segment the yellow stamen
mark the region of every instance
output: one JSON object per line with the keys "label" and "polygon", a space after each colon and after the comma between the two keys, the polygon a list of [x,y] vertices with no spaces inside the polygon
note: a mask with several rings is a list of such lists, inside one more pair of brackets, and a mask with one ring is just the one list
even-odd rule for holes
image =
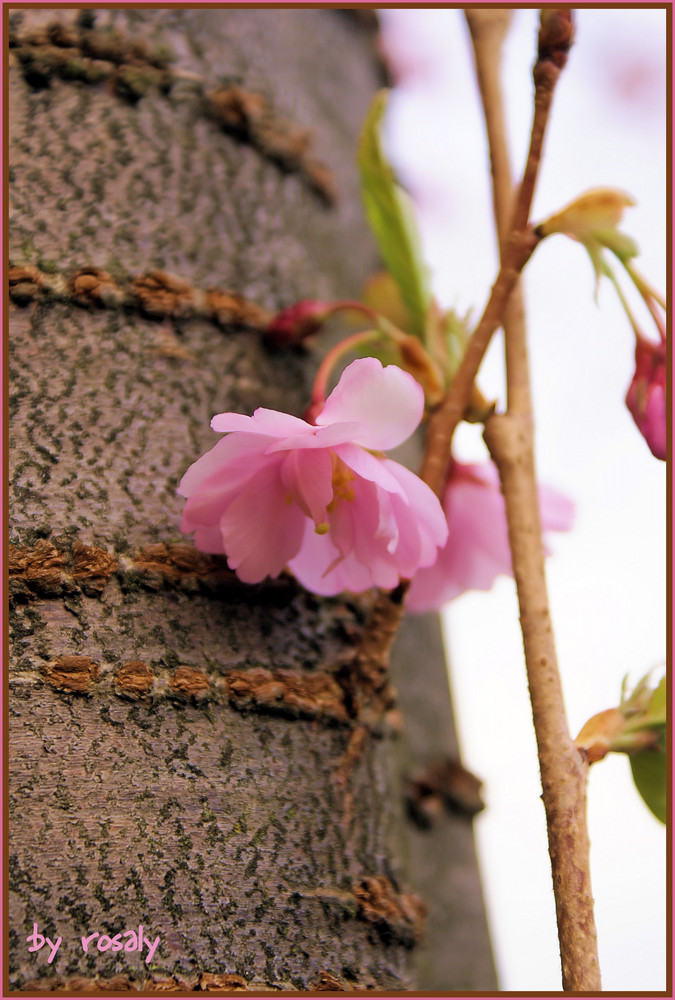
{"label": "yellow stamen", "polygon": [[326,508],[326,512],[331,513],[334,511],[341,500],[352,501],[355,499],[355,493],[353,488],[349,485],[355,478],[355,474],[334,454],[331,455],[333,467],[332,476],[333,496]]}

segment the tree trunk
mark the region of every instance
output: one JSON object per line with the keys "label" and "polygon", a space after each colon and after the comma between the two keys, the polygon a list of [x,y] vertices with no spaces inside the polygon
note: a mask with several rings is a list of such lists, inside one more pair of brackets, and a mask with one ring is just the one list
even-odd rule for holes
{"label": "tree trunk", "polygon": [[[494,981],[468,819],[446,815],[431,831],[410,830],[400,781],[414,763],[453,746],[444,668],[435,621],[407,623],[398,649],[412,648],[424,662],[426,711],[441,713],[438,728],[410,721],[406,743],[391,711],[371,732],[352,716],[339,670],[367,613],[370,598],[319,600],[286,578],[255,587],[240,585],[221,558],[201,556],[179,532],[182,501],[174,491],[185,468],[216,441],[208,422],[215,412],[269,407],[302,413],[316,361],[307,353],[268,350],[258,334],[271,312],[302,298],[355,296],[376,260],[361,220],[354,160],[355,138],[379,76],[371,38],[345,11],[216,9],[212,10],[19,11],[10,16],[11,483],[10,852],[10,988],[131,989],[491,989]],[[403,716],[418,669],[399,653]],[[423,945],[424,909],[415,888],[428,894],[429,922]],[[62,941],[50,963],[50,946],[38,936]]]}

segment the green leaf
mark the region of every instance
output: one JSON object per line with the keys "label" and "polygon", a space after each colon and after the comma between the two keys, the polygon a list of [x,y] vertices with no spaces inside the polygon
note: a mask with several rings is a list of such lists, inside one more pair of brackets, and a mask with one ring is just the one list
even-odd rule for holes
{"label": "green leaf", "polygon": [[639,255],[639,249],[636,242],[629,236],[614,229],[601,230],[597,229],[594,234],[595,239],[610,250],[624,263]]}
{"label": "green leaf", "polygon": [[444,315],[445,327],[445,339],[447,367],[450,378],[454,376],[459,368],[463,359],[469,337],[469,312],[462,318],[451,308]]}
{"label": "green leaf", "polygon": [[600,281],[603,275],[611,279],[616,288],[616,280],[612,271],[603,256],[601,247],[593,240],[589,240],[583,243],[589,255],[593,266],[595,277],[594,300],[598,305],[598,296]]}
{"label": "green leaf", "polygon": [[410,198],[397,183],[382,146],[381,127],[389,93],[383,89],[375,95],[364,124],[359,142],[358,159],[366,218],[374,235],[384,262],[399,287],[403,301],[410,314],[414,327],[406,332],[420,336],[424,333],[427,311],[431,301],[431,293],[429,273],[423,259],[418,231]]}
{"label": "green leaf", "polygon": [[410,315],[403,302],[399,287],[389,272],[382,270],[372,275],[367,281],[361,291],[361,301],[383,316],[401,330],[406,331],[411,329],[412,324]]}
{"label": "green leaf", "polygon": [[650,811],[665,825],[667,818],[666,787],[667,770],[666,765],[666,753],[661,750],[645,750],[629,756],[634,783]]}
{"label": "green leaf", "polygon": [[653,672],[649,671],[636,685],[630,696],[627,696],[625,682],[622,687],[621,708],[626,717],[626,731],[631,732],[635,730],[665,726],[667,719],[667,677],[664,673],[656,687],[652,688],[652,680]]}
{"label": "green leaf", "polygon": [[655,689],[649,704],[648,711],[648,720],[650,724],[661,724],[665,725],[667,720],[667,677],[664,675]]}

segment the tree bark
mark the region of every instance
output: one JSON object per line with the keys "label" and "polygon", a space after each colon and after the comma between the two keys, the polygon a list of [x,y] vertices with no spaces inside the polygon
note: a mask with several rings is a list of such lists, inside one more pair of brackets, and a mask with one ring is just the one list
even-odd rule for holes
{"label": "tree bark", "polygon": [[[11,331],[10,770],[10,988],[163,989],[333,989],[491,988],[494,981],[468,820],[445,818],[443,829],[409,835],[400,774],[445,743],[401,742],[395,712],[370,733],[351,716],[339,669],[366,614],[369,598],[318,600],[287,578],[250,588],[238,583],[222,558],[201,556],[179,532],[182,501],[174,491],[185,468],[216,441],[208,422],[215,412],[267,406],[301,414],[316,361],[306,353],[267,350],[257,331],[268,314],[299,299],[353,296],[376,261],[360,217],[354,141],[379,76],[369,34],[331,10],[121,10],[92,12],[37,10],[15,12],[10,19],[11,157],[10,232]],[[441,880],[454,887],[427,901],[436,957],[423,972],[423,906],[416,893],[415,838],[425,837],[435,861],[457,849]],[[441,651],[435,648],[436,675],[427,693],[451,723]],[[442,935],[450,906],[456,925],[467,911],[473,938]],[[27,951],[35,924],[40,935],[63,940],[51,964],[47,948]],[[436,625],[407,624],[414,648],[434,639]],[[140,928],[157,949],[132,950]],[[400,689],[414,687],[407,661]]]}

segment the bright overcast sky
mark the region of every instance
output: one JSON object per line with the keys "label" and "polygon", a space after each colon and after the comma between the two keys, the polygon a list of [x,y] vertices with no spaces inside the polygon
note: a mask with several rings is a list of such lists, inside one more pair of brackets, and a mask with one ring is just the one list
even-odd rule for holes
{"label": "bright overcast sky", "polygon": [[[592,268],[584,250],[561,236],[541,246],[528,268],[526,288],[533,371],[539,477],[573,498],[578,512],[572,533],[552,538],[549,589],[570,725],[575,735],[589,716],[618,703],[622,678],[628,673],[633,681],[665,661],[666,469],[650,453],[622,403],[633,372],[634,337],[608,282],[594,305]],[[468,593],[449,605],[446,624],[456,716],[466,765],[484,779],[488,807],[475,823],[501,990],[560,990],[560,971],[543,811],[513,582],[502,578],[490,593]],[[623,227],[642,248],[637,266],[663,291],[666,278],[666,14],[661,10],[603,8],[577,11],[577,40],[557,92],[533,214],[542,219],[591,186],[613,186],[630,192],[639,204],[627,212]],[[386,40],[402,71],[389,125],[392,155],[417,203],[436,294],[444,305],[480,311],[496,272],[485,140],[461,10],[419,9],[382,11]],[[614,756],[591,771],[589,802],[593,881],[604,991],[665,990],[665,831],[644,806],[632,784],[627,758]],[[528,141],[536,10],[517,10],[506,54],[505,75],[514,167],[521,169]],[[503,400],[500,344],[495,344],[479,381],[485,394]],[[464,427],[456,442],[459,459],[482,460],[486,455],[478,429]]]}

